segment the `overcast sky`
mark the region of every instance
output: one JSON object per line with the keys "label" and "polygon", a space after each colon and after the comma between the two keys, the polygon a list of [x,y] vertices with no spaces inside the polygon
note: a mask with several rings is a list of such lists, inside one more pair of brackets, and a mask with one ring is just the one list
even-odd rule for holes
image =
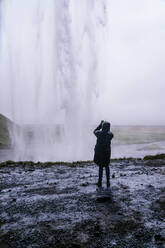
{"label": "overcast sky", "polygon": [[[109,119],[115,124],[165,124],[165,46],[165,0],[111,0],[109,5],[108,14],[108,28],[107,34],[108,44],[106,48],[105,63],[103,66],[102,70],[106,69],[106,77],[100,85],[100,93],[98,101],[101,107],[100,110],[100,115],[102,112],[102,118]],[[103,108],[102,106],[108,106]]]}

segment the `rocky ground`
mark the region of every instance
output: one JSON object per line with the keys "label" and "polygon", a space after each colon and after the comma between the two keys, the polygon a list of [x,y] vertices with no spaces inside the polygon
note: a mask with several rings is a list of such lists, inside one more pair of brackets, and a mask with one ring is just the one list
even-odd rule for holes
{"label": "rocky ground", "polygon": [[39,163],[35,164],[31,162],[17,163],[8,162],[0,164],[0,248],[25,248],[37,247],[77,248],[83,247],[90,248],[112,248],[135,248],[165,247],[165,159],[149,160],[126,159],[113,161],[111,165],[111,196],[108,198],[98,198],[96,191],[96,186],[98,170],[97,166],[92,163],[63,164],[43,163]]}

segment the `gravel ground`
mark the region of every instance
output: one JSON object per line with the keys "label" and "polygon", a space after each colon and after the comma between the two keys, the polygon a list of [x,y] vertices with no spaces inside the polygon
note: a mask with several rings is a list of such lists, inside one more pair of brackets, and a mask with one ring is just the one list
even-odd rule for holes
{"label": "gravel ground", "polygon": [[0,165],[0,248],[22,248],[27,247],[56,248],[82,248],[80,247],[93,248],[97,247],[104,248],[135,248],[161,248],[165,246],[165,160],[119,160],[111,163],[111,193],[109,197],[100,197],[96,192],[96,185],[98,173],[98,167],[92,163],[64,164],[27,163],[7,164],[4,163]]}

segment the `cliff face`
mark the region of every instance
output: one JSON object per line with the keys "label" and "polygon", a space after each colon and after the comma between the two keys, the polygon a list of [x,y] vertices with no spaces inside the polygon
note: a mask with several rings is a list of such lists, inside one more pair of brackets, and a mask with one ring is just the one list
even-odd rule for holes
{"label": "cliff face", "polygon": [[10,145],[10,139],[9,132],[8,128],[12,126],[13,125],[12,121],[8,119],[8,118],[1,114],[0,115],[0,148],[3,148]]}

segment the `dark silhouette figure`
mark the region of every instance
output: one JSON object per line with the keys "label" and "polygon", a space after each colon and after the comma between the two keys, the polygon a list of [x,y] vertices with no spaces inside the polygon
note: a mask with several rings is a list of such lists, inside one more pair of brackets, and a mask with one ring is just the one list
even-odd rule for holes
{"label": "dark silhouette figure", "polygon": [[111,154],[111,141],[113,137],[113,135],[110,131],[110,124],[109,122],[101,121],[100,125],[94,130],[94,133],[97,138],[97,140],[95,148],[94,161],[99,167],[99,174],[98,187],[102,187],[103,168],[105,167],[106,172],[107,186],[108,187],[110,187],[110,173],[109,166]]}

